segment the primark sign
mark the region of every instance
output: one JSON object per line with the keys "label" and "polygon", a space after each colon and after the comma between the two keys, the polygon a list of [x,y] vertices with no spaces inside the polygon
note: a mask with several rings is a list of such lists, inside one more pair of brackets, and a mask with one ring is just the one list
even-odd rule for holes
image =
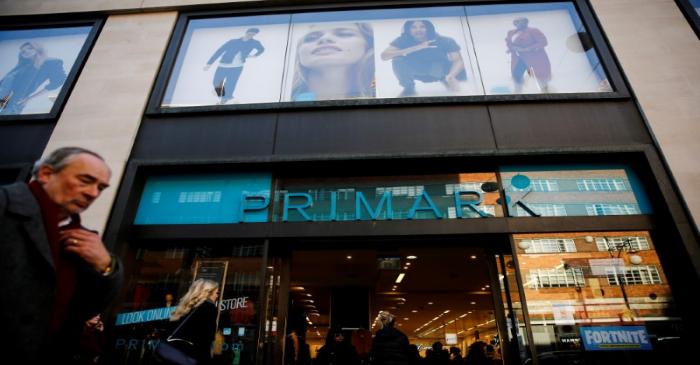
{"label": "primark sign", "polygon": [[503,215],[499,203],[499,194],[495,174],[488,174],[491,180],[481,181],[475,177],[472,181],[462,181],[455,175],[452,181],[440,181],[448,176],[430,177],[397,180],[392,179],[368,181],[332,181],[323,185],[305,181],[273,190],[271,176],[267,174],[238,174],[201,177],[160,177],[149,179],[142,195],[135,220],[135,224],[209,224],[265,222],[383,220],[486,218]]}
{"label": "primark sign", "polygon": [[[252,173],[156,176],[149,178],[142,193],[134,224],[140,225],[167,224],[231,224],[265,222],[319,222],[377,220],[426,220],[482,218],[510,216],[570,216],[606,213],[640,214],[639,205],[635,204],[636,196],[631,188],[613,195],[603,191],[580,191],[581,183],[571,177],[571,171],[548,171],[543,172],[514,173],[509,175],[502,172],[499,180],[496,172],[447,174],[437,175],[324,178],[282,178],[274,179],[270,173]],[[625,189],[630,185],[616,176],[624,176],[624,170],[614,170],[616,187]],[[607,198],[624,196],[624,204],[608,203]],[[551,178],[539,179],[543,173]],[[594,183],[601,185],[598,178]],[[595,171],[596,177],[602,174]]]}

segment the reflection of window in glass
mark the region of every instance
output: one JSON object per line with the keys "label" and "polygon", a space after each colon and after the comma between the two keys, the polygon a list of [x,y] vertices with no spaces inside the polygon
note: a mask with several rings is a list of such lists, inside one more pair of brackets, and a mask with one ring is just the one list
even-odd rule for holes
{"label": "reflection of window in glass", "polygon": [[605,238],[598,237],[595,239],[597,247],[599,251],[615,251],[618,247],[622,247],[623,243],[628,239],[630,246],[630,251],[634,251],[649,250],[650,246],[648,241],[646,237],[613,237],[607,238],[607,243]]}
{"label": "reflection of window in glass", "polygon": [[575,244],[573,239],[536,239],[532,240],[524,240],[522,241],[530,246],[524,251],[527,253],[550,253],[573,252],[577,252]]}
{"label": "reflection of window in glass", "polygon": [[[491,216],[495,216],[496,211],[496,207],[493,205],[487,205],[481,204],[483,205],[479,205],[479,209],[486,214]],[[448,218],[453,219],[457,218],[456,213],[456,207],[448,207],[447,214],[448,212]],[[479,214],[470,210],[463,208],[463,216],[474,217],[479,217]]]}
{"label": "reflection of window in glass", "polygon": [[449,184],[445,184],[445,191],[447,195],[452,195],[456,189],[460,191],[475,191],[483,193],[481,187],[483,184],[483,182],[467,182],[469,183]]}
{"label": "reflection of window in glass", "polygon": [[619,285],[618,278],[621,280],[624,285],[639,285],[660,284],[662,283],[657,267],[649,265],[650,266],[616,268],[606,268],[606,274],[609,285]]}
{"label": "reflection of window in glass", "polygon": [[422,186],[408,186],[386,187],[377,187],[376,192],[377,196],[381,196],[385,191],[390,191],[393,196],[405,196],[414,197],[421,194],[425,187],[421,185]]}
{"label": "reflection of window in glass", "polygon": [[516,187],[512,187],[512,191],[527,191],[531,186],[532,191],[541,192],[550,192],[559,191],[559,182],[554,179],[531,179],[530,182],[530,186],[526,188],[522,189]]}
{"label": "reflection of window in glass", "polygon": [[[527,206],[536,213],[542,216],[567,216],[567,212],[565,206],[562,204],[534,204],[528,203]],[[532,216],[525,209],[518,205],[516,208],[516,216]]]}
{"label": "reflection of window in glass", "polygon": [[577,179],[577,184],[579,191],[628,191],[627,187],[623,179]]}
{"label": "reflection of window in glass", "polygon": [[533,289],[542,288],[569,287],[584,287],[585,283],[584,274],[582,268],[570,268],[566,269],[538,269],[530,270],[530,280],[527,284]]}
{"label": "reflection of window in glass", "polygon": [[178,203],[217,203],[221,202],[222,191],[197,191],[195,192],[181,192],[178,198]]}
{"label": "reflection of window in glass", "polygon": [[587,204],[586,207],[586,211],[588,215],[592,216],[615,215],[629,215],[640,214],[637,206],[632,204]]}

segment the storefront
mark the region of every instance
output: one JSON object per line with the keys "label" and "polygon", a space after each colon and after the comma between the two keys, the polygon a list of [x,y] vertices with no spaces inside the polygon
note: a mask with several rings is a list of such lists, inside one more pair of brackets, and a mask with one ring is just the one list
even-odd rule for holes
{"label": "storefront", "polygon": [[[475,352],[503,364],[654,364],[674,359],[699,323],[692,290],[698,283],[697,233],[636,99],[588,1],[418,1],[385,2],[263,1],[219,4],[172,5],[173,13],[143,2],[153,17],[129,17],[143,9],[118,9],[104,16],[112,27],[98,63],[131,62],[117,50],[124,46],[121,32],[135,27],[147,37],[151,20],[159,23],[159,36],[169,40],[162,60],[142,56],[133,68],[158,68],[149,96],[136,100],[125,97],[147,88],[135,82],[129,89],[112,79],[98,91],[123,96],[107,108],[87,102],[66,120],[73,122],[138,104],[134,134],[107,140],[106,144],[131,146],[104,235],[104,242],[122,258],[127,276],[121,296],[105,317],[107,340],[101,362],[108,364],[152,364],[152,349],[170,333],[169,315],[193,280],[204,277],[220,283],[219,315],[213,352],[215,364],[314,365],[320,349],[338,334],[353,345],[362,364],[367,364],[377,313],[384,310],[396,315],[396,327],[408,336],[414,356],[428,357],[446,351],[466,357]],[[0,72],[10,75],[17,65],[16,48],[37,39],[64,64],[65,86],[24,107],[4,108],[0,120],[10,120],[2,137],[15,156],[0,165],[0,182],[24,179],[58,119],[67,95],[104,24],[102,19],[23,24],[0,29],[0,47],[13,57],[1,57]],[[31,146],[20,137],[29,134],[38,136]],[[107,128],[96,133],[103,138],[113,132]],[[21,33],[26,28],[39,28],[38,33]]]}
{"label": "storefront", "polygon": [[[121,363],[148,363],[153,346],[167,333],[169,313],[194,278],[209,277],[221,283],[222,291],[215,351],[216,363],[306,364],[314,359],[328,337],[340,331],[353,344],[363,362],[367,360],[371,346],[374,318],[381,309],[396,314],[396,324],[424,358],[438,341],[445,350],[456,348],[464,357],[478,345],[492,358],[511,364],[540,361],[582,361],[586,363],[641,362],[677,351],[682,330],[681,319],[661,258],[669,241],[651,219],[657,202],[648,186],[648,172],[630,163],[595,163],[499,165],[471,157],[442,159],[431,164],[424,159],[395,160],[216,165],[140,166],[134,170],[133,192],[125,210],[124,253],[130,274],[123,307],[116,316],[113,356]],[[455,166],[472,162],[469,170],[450,171],[447,166]],[[591,156],[570,156],[571,160],[592,160]],[[274,167],[273,171],[260,171],[261,166]],[[359,177],[356,170],[372,174]]]}

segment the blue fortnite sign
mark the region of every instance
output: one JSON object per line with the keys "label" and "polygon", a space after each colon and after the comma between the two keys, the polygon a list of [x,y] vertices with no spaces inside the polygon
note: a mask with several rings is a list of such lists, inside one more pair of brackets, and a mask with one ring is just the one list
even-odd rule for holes
{"label": "blue fortnite sign", "polygon": [[599,327],[579,327],[585,350],[590,351],[630,350],[652,350],[652,346],[647,332],[644,326],[603,326]]}

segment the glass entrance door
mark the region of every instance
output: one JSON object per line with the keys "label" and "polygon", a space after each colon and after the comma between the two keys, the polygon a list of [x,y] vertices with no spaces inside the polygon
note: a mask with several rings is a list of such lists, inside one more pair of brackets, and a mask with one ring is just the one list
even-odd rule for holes
{"label": "glass entrance door", "polygon": [[277,303],[266,312],[269,334],[275,334],[261,347],[268,348],[263,364],[327,364],[329,359],[341,352],[355,364],[368,364],[370,357],[383,357],[382,351],[398,351],[378,346],[373,337],[380,328],[375,321],[379,314],[393,322],[392,336],[406,335],[406,347],[399,349],[410,362],[420,358],[442,359],[474,357],[488,358],[492,363],[503,363],[502,340],[507,331],[504,298],[510,292],[500,289],[498,259],[501,251],[482,245],[465,246],[463,242],[441,242],[421,240],[416,242],[334,243],[316,243],[297,246],[276,258],[272,254],[268,271],[280,273],[267,278],[269,298],[276,297]]}

